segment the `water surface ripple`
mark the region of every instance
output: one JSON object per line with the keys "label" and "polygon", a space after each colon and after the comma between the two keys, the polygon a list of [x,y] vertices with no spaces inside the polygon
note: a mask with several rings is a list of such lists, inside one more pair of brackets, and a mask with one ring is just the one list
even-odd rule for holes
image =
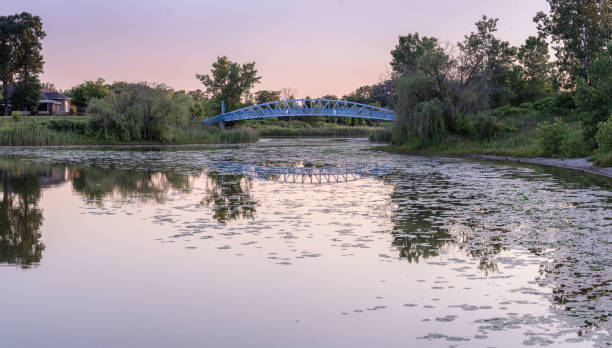
{"label": "water surface ripple", "polygon": [[[182,345],[287,347],[384,346],[499,346],[533,345],[612,346],[612,193],[608,179],[565,170],[454,159],[392,155],[371,150],[367,141],[334,139],[264,139],[255,145],[235,146],[0,148],[0,267],[5,316],[0,321],[0,334],[9,346],[77,347],[96,341],[100,346],[155,346]],[[388,168],[381,177],[364,176],[361,180],[310,185],[281,183],[239,173],[221,173],[216,163],[240,163],[258,168]],[[38,334],[25,336],[24,326]]]}

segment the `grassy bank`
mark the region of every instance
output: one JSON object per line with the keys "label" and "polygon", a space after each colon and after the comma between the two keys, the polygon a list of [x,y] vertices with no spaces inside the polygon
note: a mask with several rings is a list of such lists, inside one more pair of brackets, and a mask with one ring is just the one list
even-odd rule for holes
{"label": "grassy bank", "polygon": [[[73,116],[59,117],[31,116],[16,120],[10,117],[0,117],[0,146],[44,146],[67,145],[96,145],[119,144],[160,144],[163,142],[149,141],[123,141],[119,139],[106,137],[92,130],[89,125],[89,117]],[[206,127],[198,122],[192,122],[184,127],[172,128],[169,139],[162,143],[173,144],[202,144],[225,143],[243,143],[256,142],[259,138],[259,133],[251,129],[219,129],[212,127]]]}

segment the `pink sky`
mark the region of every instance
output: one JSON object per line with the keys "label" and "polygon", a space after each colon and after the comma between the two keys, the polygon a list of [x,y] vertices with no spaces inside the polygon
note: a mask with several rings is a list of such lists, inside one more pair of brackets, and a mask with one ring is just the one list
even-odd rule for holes
{"label": "pink sky", "polygon": [[517,46],[527,37],[536,33],[532,18],[538,10],[548,10],[545,0],[420,0],[328,0],[276,0],[266,1],[244,0],[206,1],[201,0],[147,1],[121,0],[92,1],[86,0],[21,0],[0,2],[0,13],[4,15],[25,11],[41,16],[47,36],[44,41],[45,72],[40,79],[54,83],[59,89],[66,89],[83,81],[102,77],[108,80],[163,82],[176,89],[204,88],[193,76],[197,73],[207,73],[217,56],[227,55],[231,60],[242,62],[255,61],[262,79],[256,90],[289,87],[297,89],[297,96],[344,95],[362,85],[380,82],[389,72],[390,51],[394,48],[398,36],[414,32],[437,37],[446,42],[456,42],[473,29],[473,23],[483,15],[500,18],[499,36]]}

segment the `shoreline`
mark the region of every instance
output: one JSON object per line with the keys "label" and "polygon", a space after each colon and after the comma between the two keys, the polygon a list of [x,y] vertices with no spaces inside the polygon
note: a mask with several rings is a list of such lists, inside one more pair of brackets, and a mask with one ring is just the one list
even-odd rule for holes
{"label": "shoreline", "polygon": [[599,167],[594,165],[585,158],[572,158],[568,159],[552,158],[539,157],[529,158],[493,155],[467,154],[469,155],[447,155],[451,157],[456,157],[504,162],[525,163],[538,165],[555,167],[574,170],[578,171],[602,176],[612,178],[612,167]]}

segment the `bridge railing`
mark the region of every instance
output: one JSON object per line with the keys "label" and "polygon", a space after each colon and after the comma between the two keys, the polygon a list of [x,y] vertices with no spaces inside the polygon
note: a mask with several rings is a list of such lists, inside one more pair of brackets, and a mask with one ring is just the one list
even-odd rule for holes
{"label": "bridge railing", "polygon": [[292,100],[276,101],[247,107],[215,116],[204,121],[204,123],[223,122],[252,119],[263,118],[293,116],[325,116],[352,117],[391,121],[395,121],[395,113],[391,110],[364,104],[356,103],[343,100],[315,99],[296,99]]}
{"label": "bridge railing", "polygon": [[359,166],[342,168],[338,167],[323,167],[319,168],[307,167],[286,167],[264,166],[231,162],[222,162],[218,163],[210,164],[210,168],[218,172],[223,176],[238,174],[253,178],[290,183],[313,184],[333,183],[353,181],[368,177],[378,177],[391,174],[391,166]]}

